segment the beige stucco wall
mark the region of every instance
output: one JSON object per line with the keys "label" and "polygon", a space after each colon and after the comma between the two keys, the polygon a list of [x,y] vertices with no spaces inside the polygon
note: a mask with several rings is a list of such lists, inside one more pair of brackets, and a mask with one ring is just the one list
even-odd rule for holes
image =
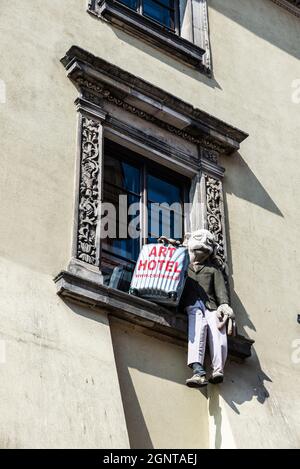
{"label": "beige stucco wall", "polygon": [[207,448],[209,443],[208,426],[207,401],[206,391],[192,390],[186,387],[184,383],[189,374],[186,364],[186,352],[185,347],[168,342],[164,337],[154,337],[146,335],[146,331],[117,320],[111,320],[111,326],[114,349],[126,419],[131,448]]}
{"label": "beige stucco wall", "polygon": [[[67,265],[70,256],[73,209],[73,195],[76,136],[76,117],[73,102],[77,94],[59,61],[71,45],[76,44],[248,132],[250,136],[243,144],[239,153],[223,161],[226,171],[225,188],[229,223],[230,259],[232,270],[233,304],[237,313],[240,330],[256,340],[254,357],[245,364],[229,363],[226,382],[219,392],[209,389],[210,445],[220,447],[296,447],[300,444],[299,364],[292,362],[293,341],[299,337],[297,289],[299,282],[297,235],[299,231],[299,166],[297,160],[299,148],[299,105],[291,102],[292,81],[300,77],[299,52],[300,35],[299,20],[268,0],[208,0],[214,77],[210,79],[143,43],[86,14],[86,0],[55,0],[12,2],[0,0],[1,19],[0,38],[2,53],[0,57],[0,79],[6,83],[6,104],[0,103],[0,135],[1,147],[0,170],[0,260],[1,264],[0,333],[6,349],[6,360],[1,364],[0,409],[1,447],[78,446],[127,447],[128,439],[109,327],[105,315],[92,315],[64,303],[56,296],[52,277]],[[189,421],[196,397],[177,382],[158,378],[154,373],[141,373],[135,364],[128,373],[143,405],[143,415],[152,442],[157,446],[172,444],[165,440],[163,427],[160,440],[158,423],[149,418],[148,382],[178,402],[183,398],[181,418]],[[144,345],[144,364],[148,365],[147,350],[153,349],[178,356],[177,379],[184,380],[183,352],[150,338],[131,333],[135,346]],[[125,358],[131,360],[130,352],[118,364],[122,390],[130,384],[125,375]],[[115,351],[129,346],[123,333],[113,330]],[[205,441],[202,434],[189,445]],[[184,435],[184,444],[188,445],[188,431]]]}
{"label": "beige stucco wall", "polygon": [[[298,304],[297,294],[300,279],[298,237],[300,226],[299,207],[300,175],[298,162],[300,135],[300,104],[292,103],[292,81],[300,77],[300,20],[267,1],[261,2],[213,1],[211,15],[212,38],[217,42],[211,46],[219,51],[215,58],[215,69],[220,86],[218,108],[219,114],[249,132],[250,136],[243,144],[239,153],[229,160],[223,162],[227,170],[225,185],[228,219],[228,234],[232,275],[232,300],[238,317],[239,329],[255,339],[255,354],[245,365],[229,364],[227,374],[227,382],[220,393],[219,402],[214,396],[210,408],[211,414],[223,414],[225,425],[229,422],[233,438],[228,444],[240,447],[283,447],[298,448],[300,443],[300,406],[298,397],[300,392],[299,357],[293,360],[295,341],[300,338],[300,328],[297,322]],[[220,418],[217,426],[224,439],[213,438],[210,444],[226,448],[227,431],[222,431],[222,423]],[[232,52],[231,62],[225,59],[225,48],[230,48]]]}
{"label": "beige stucco wall", "polygon": [[109,324],[106,315],[87,311],[79,306],[66,304],[57,297],[51,276],[1,258],[0,266],[1,272],[0,292],[1,306],[0,345],[1,349],[0,362],[1,375],[0,398],[0,448],[128,448],[128,438],[115,363]]}

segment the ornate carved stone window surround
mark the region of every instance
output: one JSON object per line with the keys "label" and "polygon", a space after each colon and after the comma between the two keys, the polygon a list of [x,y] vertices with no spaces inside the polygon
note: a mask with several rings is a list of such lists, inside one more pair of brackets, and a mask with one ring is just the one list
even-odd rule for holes
{"label": "ornate carved stone window surround", "polygon": [[[100,210],[103,199],[103,146],[104,138],[122,145],[138,154],[170,169],[190,179],[190,200],[193,204],[186,229],[208,228],[215,233],[221,246],[220,261],[226,268],[227,263],[225,225],[222,191],[222,179],[225,171],[218,163],[219,154],[229,155],[237,150],[247,134],[233,127],[123,70],[73,45],[62,60],[68,76],[78,90],[79,95],[75,102],[78,113],[78,149],[74,232],[72,254],[68,267],[55,278],[59,295],[97,309],[105,309],[112,314],[156,331],[176,340],[186,337],[186,319],[184,315],[171,312],[164,308],[147,301],[110,288],[104,284],[101,267]],[[240,336],[230,343],[232,353],[241,357],[249,356],[252,342]]]}
{"label": "ornate carved stone window surround", "polygon": [[137,7],[130,8],[126,5],[127,1],[109,0],[89,0],[88,7],[88,12],[114,25],[164,51],[169,54],[209,75],[211,74],[211,63],[208,19],[207,0],[174,0],[175,6],[175,25],[173,29],[165,26],[147,16],[143,15],[143,9],[142,0],[137,3]]}

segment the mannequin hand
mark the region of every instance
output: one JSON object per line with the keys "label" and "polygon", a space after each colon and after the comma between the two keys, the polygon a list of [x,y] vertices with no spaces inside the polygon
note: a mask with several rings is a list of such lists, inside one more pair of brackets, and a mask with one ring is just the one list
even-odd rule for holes
{"label": "mannequin hand", "polygon": [[235,321],[233,319],[229,318],[228,321],[227,331],[227,335],[230,336],[235,335]]}
{"label": "mannequin hand", "polygon": [[227,304],[221,304],[217,309],[217,315],[218,319],[222,320],[225,319],[225,315],[228,318],[234,319],[235,317],[234,313],[231,307]]}

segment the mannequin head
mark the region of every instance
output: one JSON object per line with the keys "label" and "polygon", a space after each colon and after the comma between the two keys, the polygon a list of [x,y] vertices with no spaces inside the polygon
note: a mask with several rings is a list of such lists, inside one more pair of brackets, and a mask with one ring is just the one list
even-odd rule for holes
{"label": "mannequin head", "polygon": [[209,231],[205,229],[201,229],[190,233],[186,233],[184,243],[188,248],[190,260],[191,264],[196,262],[201,263],[208,259],[212,254],[216,254],[218,249],[218,245],[215,238],[214,234]]}

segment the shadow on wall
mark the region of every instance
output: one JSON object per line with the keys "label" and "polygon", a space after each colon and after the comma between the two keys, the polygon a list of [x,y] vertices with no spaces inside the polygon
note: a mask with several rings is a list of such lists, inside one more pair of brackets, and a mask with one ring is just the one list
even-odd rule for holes
{"label": "shadow on wall", "polygon": [[[247,201],[252,204],[256,205],[272,213],[281,217],[285,217],[282,212],[272,199],[238,151],[228,159],[226,159],[226,180],[228,183],[225,182],[225,193],[234,195],[237,197]],[[225,208],[227,205],[225,202]],[[228,244],[230,246],[229,241]]]}
{"label": "shadow on wall", "polygon": [[262,370],[256,352],[252,349],[252,357],[241,364],[229,359],[226,365],[225,372],[225,379],[223,385],[209,385],[208,393],[209,403],[209,416],[213,418],[214,426],[213,432],[210,433],[214,435],[214,441],[211,441],[211,446],[218,449],[223,447],[227,447],[228,441],[226,437],[227,442],[223,443],[223,437],[226,427],[231,432],[234,440],[235,435],[232,426],[227,427],[227,422],[223,422],[222,409],[220,402],[220,396],[233,411],[240,416],[239,406],[254,399],[260,404],[264,404],[269,395],[269,393],[264,384],[264,381],[273,382]]}
{"label": "shadow on wall", "polygon": [[[128,409],[134,409],[134,415],[130,415],[130,419],[134,420],[135,425],[139,430],[132,442],[132,434],[129,427],[128,435],[130,442],[130,448],[145,448],[152,449],[153,445],[147,427],[138,399],[135,389],[130,376],[128,368],[126,369],[122,369],[123,379],[125,381],[126,393],[121,391],[123,406],[127,427],[129,418],[128,413]],[[92,309],[88,309],[79,304],[74,303],[64,299],[62,299],[67,308],[71,310],[71,314],[76,314],[84,317],[89,320],[95,321],[109,327],[108,320],[100,313]],[[118,376],[120,372],[118,369]],[[142,442],[142,445],[139,443]]]}
{"label": "shadow on wall", "polygon": [[[137,38],[125,32],[118,28],[107,23],[107,25],[120,41],[124,42],[150,56],[160,61],[195,80],[196,80],[212,88],[222,89],[220,85],[213,76],[211,77],[206,76],[205,74],[190,66],[186,65],[177,58],[173,58],[165,52],[160,50],[149,44],[143,40]],[[92,18],[96,21],[100,20],[97,18]],[[141,70],[140,78],[143,78]],[[212,64],[212,73],[213,71],[213,62]]]}
{"label": "shadow on wall", "polygon": [[[210,442],[212,447],[219,449],[228,445],[228,435],[226,435],[226,443],[223,440],[225,430],[231,431],[233,440],[235,436],[232,426],[223,419],[222,410],[220,403],[220,396],[233,411],[235,414],[240,415],[239,406],[254,399],[260,404],[264,404],[269,395],[268,391],[264,385],[264,381],[273,382],[262,370],[257,356],[254,350],[252,350],[252,357],[241,364],[229,359],[226,365],[225,372],[225,379],[223,385],[209,385],[208,393],[209,403],[209,414],[213,421],[214,428],[210,435],[214,435],[214,441]],[[249,446],[252,446],[250,441]]]}
{"label": "shadow on wall", "polygon": [[191,375],[186,363],[186,348],[171,343],[150,334],[145,329],[140,330],[114,318],[110,318],[111,330],[118,374],[129,439],[131,448],[176,448],[180,447],[187,448],[207,447],[208,441],[207,390],[194,391],[194,394],[188,394],[192,391],[185,386],[185,380]]}
{"label": "shadow on wall", "polygon": [[[210,8],[216,10],[223,15],[227,17],[232,21],[237,23],[249,31],[278,48],[295,57],[300,59],[300,50],[299,46],[300,34],[299,29],[295,26],[294,31],[298,34],[298,39],[286,33],[292,21],[299,22],[299,19],[279,6],[269,0],[243,0],[210,0],[209,3]],[[285,32],[283,34],[283,27]]]}
{"label": "shadow on wall", "polygon": [[[246,201],[262,208],[280,217],[284,217],[283,213],[275,203],[248,165],[244,160],[239,152],[236,152],[231,158],[226,161],[226,180],[224,186],[224,198],[225,218],[229,220],[227,197],[228,194],[233,195]],[[256,329],[234,286],[233,274],[234,270],[232,258],[230,232],[227,225],[226,231],[228,258],[229,278],[231,301],[237,313],[238,327],[243,329],[240,331],[243,335],[247,335],[245,327],[255,331]]]}
{"label": "shadow on wall", "polygon": [[[252,356],[241,363],[229,358],[226,365],[225,380],[221,386],[214,386],[210,385],[208,390],[209,400],[209,413],[214,422],[214,442],[211,442],[215,448],[221,448],[223,441],[222,436],[227,423],[223,421],[222,410],[220,403],[220,396],[236,414],[240,414],[239,408],[243,403],[252,401],[254,398],[259,404],[264,404],[269,395],[268,391],[265,386],[265,381],[272,382],[271,378],[262,370],[260,362],[254,347],[252,347]],[[233,164],[228,159],[228,164],[226,163],[227,184],[224,185],[224,196],[225,216],[228,220],[228,208],[226,197],[228,193],[234,195],[273,213],[278,216],[283,217],[282,213],[239,153],[236,153],[233,157]],[[234,288],[232,256],[230,236],[228,228],[226,234],[227,240],[228,254],[229,278],[231,298],[232,303],[237,316],[238,332],[248,337],[245,327],[255,331],[257,330],[247,311]]]}
{"label": "shadow on wall", "polygon": [[[111,328],[112,338],[122,400],[131,448],[153,449],[155,447],[145,417],[145,402],[141,402],[141,394],[148,403],[148,419],[152,408],[157,415],[153,419],[160,421],[162,416],[175,428],[178,447],[184,443],[186,447],[207,447],[207,438],[201,434],[194,437],[204,445],[188,445],[191,436],[186,434],[186,428],[190,428],[194,418],[198,415],[197,421],[201,423],[200,430],[205,433],[207,423],[204,415],[207,411],[206,400],[208,396],[209,415],[214,419],[214,444],[216,448],[222,448],[222,438],[224,434],[224,423],[219,399],[220,395],[236,414],[240,413],[238,407],[247,401],[255,399],[262,405],[269,396],[268,392],[264,385],[264,380],[271,381],[261,368],[257,355],[253,351],[253,356],[244,362],[237,362],[229,359],[226,365],[226,375],[225,382],[220,386],[210,385],[206,388],[198,390],[186,388],[184,384],[186,379],[190,375],[190,371],[186,365],[186,348],[178,346],[171,346],[154,337],[148,337],[151,341],[151,355],[149,355],[149,349],[146,343],[147,335],[141,334],[144,338],[135,343],[131,341],[130,331],[121,337],[112,325],[114,322],[124,324],[126,330],[131,325],[112,318],[109,321]],[[88,319],[108,325],[106,319],[98,312],[81,307],[68,301],[64,301],[72,313],[78,314]],[[153,381],[153,377],[160,378],[160,382],[158,388]],[[133,369],[135,374],[135,383],[130,373]],[[194,424],[192,434],[199,431]],[[189,394],[192,399],[186,399]],[[182,390],[178,393],[179,385]],[[158,346],[152,343],[156,341]]]}
{"label": "shadow on wall", "polygon": [[[157,446],[158,434],[162,434],[161,439],[171,446],[172,438],[167,435],[171,432],[175,440],[175,445],[189,447],[189,432],[185,430],[189,427],[194,414],[199,414],[199,422],[207,410],[205,391],[194,397],[192,409],[186,394],[188,390],[185,386],[185,381],[190,372],[186,364],[186,352],[185,348],[153,336],[144,328],[142,334],[139,327],[118,319],[109,316],[109,323],[101,313],[78,305],[67,300],[63,300],[71,312],[91,320],[105,324],[110,328],[117,372],[130,445],[134,449],[154,449],[154,445],[152,431],[155,436]],[[204,441],[203,446],[207,448],[207,414],[201,434],[193,439],[198,443]],[[163,427],[167,422],[171,428],[165,433],[157,427]],[[192,444],[197,447],[195,443],[192,438]],[[173,393],[173,399],[169,398]],[[146,418],[152,422],[147,422]]]}
{"label": "shadow on wall", "polygon": [[[279,6],[269,0],[253,0],[250,2],[247,0],[232,0],[228,1],[220,0],[210,0],[208,3],[210,9],[214,9],[234,22],[240,25],[247,30],[278,48],[295,57],[300,59],[300,50],[298,46],[300,38],[299,30],[298,35],[299,40],[291,35],[283,34],[281,26],[286,29],[290,24],[290,20],[298,21],[300,20]],[[113,26],[106,24],[120,40],[146,53],[150,56],[163,62],[184,74],[212,88],[223,89],[213,76],[210,78],[198,71],[173,58],[164,52],[151,46],[145,42]],[[211,51],[212,71],[213,72],[213,48]],[[99,21],[96,17],[92,19]],[[273,26],[277,23],[278,27]],[[295,33],[297,31],[295,26]]]}
{"label": "shadow on wall", "polygon": [[129,372],[129,368],[125,366],[120,369],[120,360],[116,360],[118,375],[122,374],[122,379],[119,378],[123,407],[128,431],[128,435],[131,449],[154,449],[154,447],[143,413],[132,379]]}

